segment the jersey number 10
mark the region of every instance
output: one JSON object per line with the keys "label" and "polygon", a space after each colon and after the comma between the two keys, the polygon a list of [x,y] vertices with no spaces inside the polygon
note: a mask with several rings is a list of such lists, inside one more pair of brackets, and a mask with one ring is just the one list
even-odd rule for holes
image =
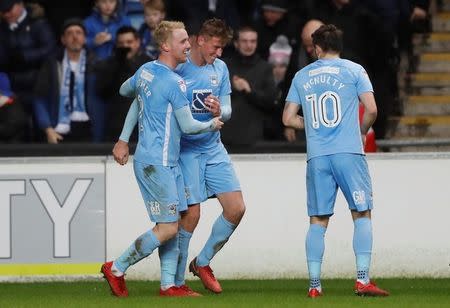
{"label": "jersey number 10", "polygon": [[338,94],[332,91],[326,91],[320,95],[317,100],[317,94],[311,94],[306,96],[307,102],[311,103],[311,111],[312,127],[317,130],[321,124],[326,127],[331,128],[336,126],[340,123],[342,118],[340,98]]}

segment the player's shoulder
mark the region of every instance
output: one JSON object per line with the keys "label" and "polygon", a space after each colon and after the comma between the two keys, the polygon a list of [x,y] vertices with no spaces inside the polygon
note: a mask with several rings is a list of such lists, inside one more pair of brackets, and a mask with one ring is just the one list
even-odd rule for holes
{"label": "player's shoulder", "polygon": [[358,72],[365,69],[360,64],[347,59],[340,59],[340,65],[345,68],[353,72]]}
{"label": "player's shoulder", "polygon": [[220,68],[227,68],[227,65],[226,64],[222,59],[216,58],[212,64],[212,65],[217,67]]}

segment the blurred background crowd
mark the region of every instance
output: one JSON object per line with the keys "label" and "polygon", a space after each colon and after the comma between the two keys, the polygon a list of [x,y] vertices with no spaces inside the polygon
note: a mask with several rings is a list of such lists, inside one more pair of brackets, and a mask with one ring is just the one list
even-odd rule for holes
{"label": "blurred background crowd", "polygon": [[232,90],[233,116],[221,132],[224,145],[250,147],[262,142],[277,142],[294,143],[304,139],[304,133],[284,128],[281,122],[281,114],[288,89],[295,72],[314,60],[311,35],[321,24],[333,23],[344,31],[344,49],[342,57],[358,62],[366,68],[373,84],[379,112],[374,128],[377,139],[385,138],[388,117],[402,114],[402,106],[399,94],[399,67],[402,59],[406,59],[407,69],[413,66],[412,47],[412,33],[430,31],[429,1],[423,0],[205,0],[22,0],[0,0],[0,143],[54,143],[81,142],[100,143],[117,141],[130,101],[118,95],[119,86],[142,64],[159,56],[151,33],[162,19],[184,21],[189,34],[195,34],[204,20],[215,17],[224,19],[234,31],[234,42],[225,48],[222,57],[229,67]]}

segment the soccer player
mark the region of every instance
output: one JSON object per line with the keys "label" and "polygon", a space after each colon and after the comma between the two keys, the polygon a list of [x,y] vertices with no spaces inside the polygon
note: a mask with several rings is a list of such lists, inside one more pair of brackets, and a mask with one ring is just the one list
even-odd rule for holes
{"label": "soccer player", "polygon": [[[377,109],[370,80],[363,66],[339,57],[342,47],[342,32],[333,25],[323,25],[312,34],[314,50],[318,60],[300,70],[295,76],[289,90],[283,115],[284,125],[298,129],[305,129],[307,141],[307,173],[306,177],[308,214],[310,218],[310,226],[306,236],[306,253],[310,280],[309,297],[317,297],[323,295],[320,279],[322,259],[324,251],[324,238],[329,219],[333,215],[334,205],[338,187],[341,189],[348,203],[354,223],[353,247],[356,258],[357,279],[354,288],[355,294],[363,296],[388,296],[388,292],[377,287],[369,278],[372,244],[372,225],[371,221],[372,197],[372,190],[369,172],[363,149],[363,144],[366,134],[376,118]],[[361,125],[359,125],[358,114],[359,100],[365,106],[365,112]],[[301,105],[303,117],[297,114]]]}
{"label": "soccer player", "polygon": [[[209,265],[212,259],[228,240],[238,225],[245,212],[245,206],[239,183],[234,170],[229,156],[221,141],[219,132],[209,132],[204,134],[192,135],[182,135],[181,142],[180,165],[184,179],[188,206],[187,211],[181,213],[179,228],[179,241],[180,255],[175,284],[183,288],[189,289],[185,284],[185,271],[187,262],[189,242],[200,218],[200,203],[205,201],[212,196],[216,196],[224,210],[213,225],[211,233],[199,255],[190,262],[189,268],[192,273],[200,278],[205,288],[215,293],[222,293],[222,287],[215,277]],[[230,97],[231,89],[228,70],[226,64],[220,59],[223,49],[232,37],[232,32],[222,20],[213,18],[205,21],[197,34],[192,37],[192,48],[188,60],[177,67],[175,71],[183,77],[186,83],[188,96],[191,110],[195,119],[203,122],[208,121],[215,116],[220,116],[224,122],[231,117],[231,101]],[[122,155],[128,155],[128,147],[121,149]]]}
{"label": "soccer player", "polygon": [[[139,138],[134,160],[134,172],[150,218],[156,224],[154,228],[139,236],[123,254],[113,262],[107,262],[102,266],[101,271],[108,282],[113,294],[119,297],[125,297],[129,295],[125,283],[124,274],[128,267],[148,256],[158,247],[162,271],[160,296],[198,296],[199,294],[175,286],[175,277],[179,254],[177,233],[179,212],[187,208],[184,190],[184,183],[178,165],[181,133],[203,133],[219,130],[223,123],[216,117],[203,122],[194,120],[190,111],[189,102],[185,96],[186,86],[182,78],[172,71],[178,64],[186,61],[190,45],[188,36],[183,23],[162,21],[155,31],[155,39],[161,51],[158,60],[147,63],[140,67],[133,76],[123,83],[120,89],[121,96],[135,97],[134,108],[137,108],[135,113],[139,120]],[[126,163],[126,156],[117,159],[120,164]],[[121,136],[119,143],[125,143],[129,141]]]}

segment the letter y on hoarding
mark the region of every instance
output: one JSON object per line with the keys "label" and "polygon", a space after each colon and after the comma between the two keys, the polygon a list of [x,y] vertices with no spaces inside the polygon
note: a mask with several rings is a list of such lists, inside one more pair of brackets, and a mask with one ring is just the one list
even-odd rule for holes
{"label": "letter y on hoarding", "polygon": [[93,179],[76,179],[62,205],[58,200],[47,180],[31,180],[31,183],[45,208],[53,223],[54,229],[54,257],[70,257],[70,223],[76,211],[80,205]]}

